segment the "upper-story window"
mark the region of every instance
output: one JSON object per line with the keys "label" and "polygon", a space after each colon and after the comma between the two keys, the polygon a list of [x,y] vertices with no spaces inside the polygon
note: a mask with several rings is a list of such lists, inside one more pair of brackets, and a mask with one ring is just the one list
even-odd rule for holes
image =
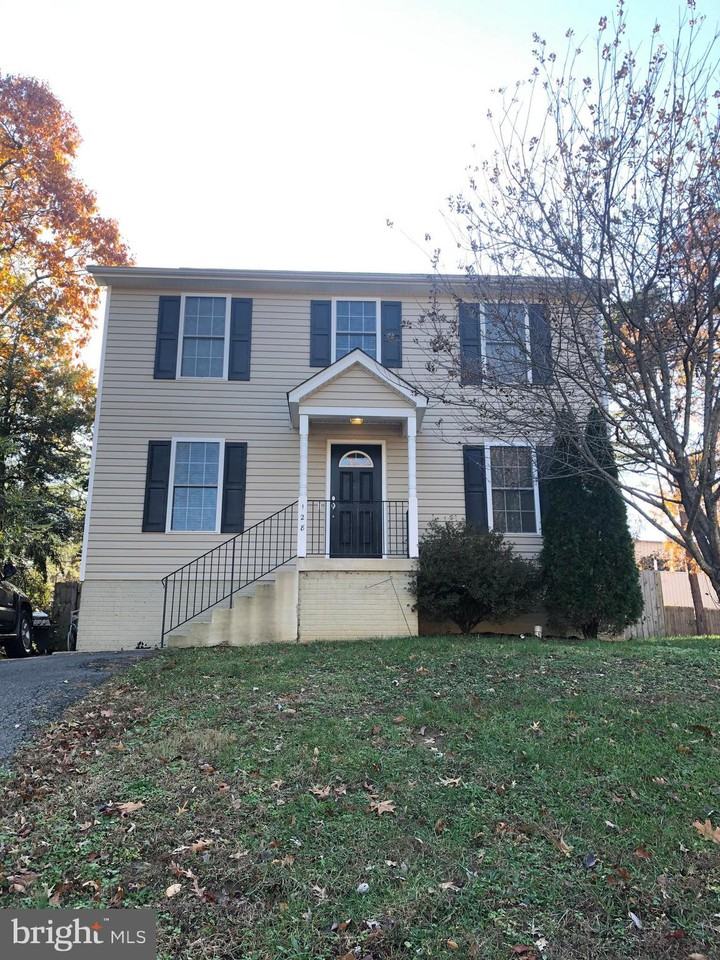
{"label": "upper-story window", "polygon": [[376,300],[336,300],[335,305],[335,332],[334,342],[335,346],[334,359],[339,359],[358,347],[372,357],[378,360],[379,320],[379,306]]}
{"label": "upper-story window", "polygon": [[462,302],[459,309],[459,333],[461,380],[464,385],[481,384],[485,379],[490,384],[516,384],[528,382],[538,385],[552,383],[552,358],[550,325],[545,305],[502,302],[472,303]]}
{"label": "upper-story window", "polygon": [[527,379],[529,366],[529,335],[527,309],[523,304],[503,303],[485,304],[484,315],[484,348],[482,352],[485,359],[485,370],[488,377],[502,383],[522,382]]}
{"label": "upper-story window", "polygon": [[183,377],[200,378],[222,378],[226,376],[229,315],[229,298],[220,297],[185,296],[182,318],[180,364],[179,375]]}

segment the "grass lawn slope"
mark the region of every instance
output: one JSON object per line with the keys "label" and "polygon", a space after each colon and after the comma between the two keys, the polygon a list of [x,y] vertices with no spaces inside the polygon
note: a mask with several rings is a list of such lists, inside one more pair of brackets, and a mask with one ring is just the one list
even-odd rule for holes
{"label": "grass lawn slope", "polygon": [[497,639],[424,638],[394,641],[183,651],[161,654],[94,692],[22,755],[0,783],[0,898],[4,907],[152,906],[160,913],[160,958],[384,960],[415,957],[542,958],[715,958],[720,938],[720,641],[677,640],[653,643],[575,644]]}

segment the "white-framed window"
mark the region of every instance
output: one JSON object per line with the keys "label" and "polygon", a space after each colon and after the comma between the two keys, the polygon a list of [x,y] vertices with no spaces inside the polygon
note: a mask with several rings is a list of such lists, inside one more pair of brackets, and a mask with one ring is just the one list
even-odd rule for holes
{"label": "white-framed window", "polygon": [[483,304],[480,315],[481,333],[481,349],[484,373],[492,381],[509,384],[525,381],[531,377],[530,350],[529,315],[527,305],[520,303],[491,302]]}
{"label": "white-framed window", "polygon": [[505,533],[541,533],[536,457],[532,448],[524,444],[500,444],[486,443],[485,448],[485,463],[487,484],[488,521],[490,528]]}
{"label": "white-framed window", "polygon": [[347,298],[349,299],[333,299],[332,304],[332,349],[331,353],[333,362],[357,348],[361,349],[376,360],[381,361],[381,300],[372,299]]}
{"label": "white-framed window", "polygon": [[228,372],[230,312],[232,299],[228,296],[214,296],[183,294],[181,298],[180,343],[178,354],[177,378],[194,379],[227,379]]}
{"label": "white-framed window", "polygon": [[172,443],[170,469],[170,487],[168,499],[167,531],[219,532],[221,520],[222,484],[224,453],[224,441],[220,439],[173,438]]}

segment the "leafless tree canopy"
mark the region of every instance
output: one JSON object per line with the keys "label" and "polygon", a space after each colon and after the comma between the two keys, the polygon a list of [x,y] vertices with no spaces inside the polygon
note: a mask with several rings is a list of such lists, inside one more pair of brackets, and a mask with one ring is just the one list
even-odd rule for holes
{"label": "leafless tree canopy", "polygon": [[[691,555],[720,589],[720,532],[718,528],[720,399],[719,327],[720,213],[718,36],[698,14],[692,1],[669,38],[660,26],[635,50],[627,42],[625,10],[621,2],[612,19],[601,18],[595,44],[579,44],[570,30],[564,55],[557,55],[536,35],[531,76],[497,93],[500,108],[487,116],[495,145],[492,156],[472,169],[467,194],[450,199],[460,244],[471,263],[464,289],[438,276],[437,293],[420,322],[427,348],[428,386],[442,401],[460,406],[477,432],[486,436],[521,437],[538,444],[553,435],[559,418],[581,422],[592,404],[605,412],[622,471],[617,483],[625,497]],[[474,300],[483,304],[481,360],[461,350],[462,324]],[[540,362],[551,363],[552,377],[538,370],[538,346],[532,343],[533,308],[550,316],[550,339],[540,346]],[[531,304],[529,311],[488,305],[496,302]],[[591,451],[580,443],[583,462],[596,468]]]}

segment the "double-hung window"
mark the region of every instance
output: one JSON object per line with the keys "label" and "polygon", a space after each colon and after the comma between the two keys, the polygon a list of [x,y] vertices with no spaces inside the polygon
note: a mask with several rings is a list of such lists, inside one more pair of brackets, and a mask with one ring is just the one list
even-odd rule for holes
{"label": "double-hung window", "polygon": [[335,305],[334,330],[334,361],[339,359],[358,347],[374,359],[380,359],[378,349],[380,312],[378,300],[336,300]]}
{"label": "double-hung window", "polygon": [[485,374],[492,381],[508,384],[522,382],[528,378],[530,348],[527,309],[524,304],[506,303],[487,303],[484,307],[483,339],[484,345]]}
{"label": "double-hung window", "polygon": [[504,302],[462,302],[459,306],[459,322],[460,376],[463,385],[511,385],[526,382],[540,385],[552,382],[551,334],[548,315],[545,305]]}
{"label": "double-hung window", "polygon": [[190,378],[222,378],[227,376],[227,351],[229,315],[229,297],[191,296],[185,295],[183,299],[181,350],[179,352],[179,376]]}
{"label": "double-hung window", "polygon": [[535,455],[531,447],[517,444],[493,444],[488,442],[477,445],[468,445],[463,448],[463,457],[466,521],[480,529],[493,529],[500,532],[515,534],[519,533],[534,534],[540,533],[540,499]]}
{"label": "double-hung window", "polygon": [[536,503],[536,483],[533,466],[532,449],[527,446],[509,445],[511,446],[490,446],[490,475],[492,528],[498,531],[513,533],[538,533]]}
{"label": "double-hung window", "polygon": [[214,532],[219,530],[220,484],[220,465],[222,457],[221,441],[178,440],[174,442],[169,503],[170,518],[169,529],[175,531],[205,531]]}

